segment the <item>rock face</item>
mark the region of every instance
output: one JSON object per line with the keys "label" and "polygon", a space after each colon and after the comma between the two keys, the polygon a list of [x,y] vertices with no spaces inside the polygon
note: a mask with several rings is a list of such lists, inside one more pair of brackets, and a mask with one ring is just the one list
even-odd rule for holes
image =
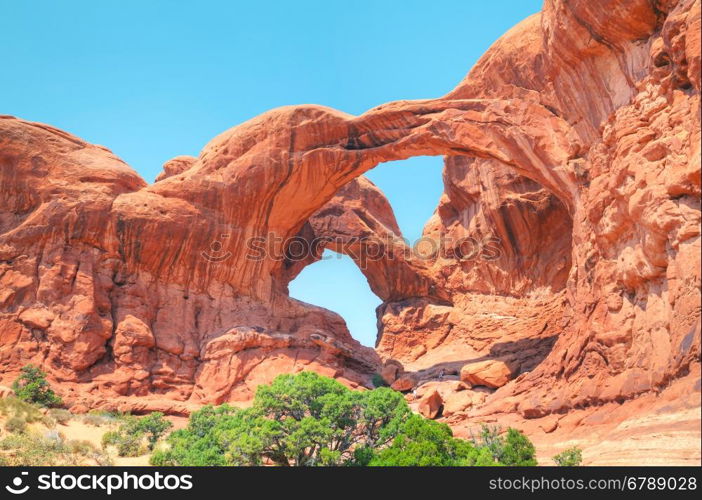
{"label": "rock face", "polygon": [[[197,158],[180,156],[166,163],[156,183],[148,186],[133,170],[107,150],[45,125],[0,116],[0,382],[8,384],[27,361],[41,364],[59,384],[64,399],[78,406],[183,412],[206,402],[248,402],[256,386],[281,373],[310,369],[339,379],[352,387],[369,386],[372,374],[391,371],[405,392],[434,379],[445,385],[466,366],[508,358],[511,380],[488,394],[451,391],[441,395],[447,422],[460,432],[479,422],[497,421],[535,430],[534,441],[550,446],[598,427],[622,424],[641,440],[678,421],[699,423],[700,305],[700,0],[546,0],[542,13],[526,19],[499,39],[454,90],[440,99],[387,103],[356,117],[316,105],[277,108],[213,138]],[[351,255],[383,302],[378,311],[379,332],[376,351],[359,346],[337,314],[289,298],[287,284],[327,248]],[[362,174],[378,163],[419,155],[445,155],[444,194],[417,248],[403,242],[388,201]],[[679,438],[678,455],[664,455],[668,463],[699,462],[699,430]],[[627,434],[602,427],[602,435],[618,436],[611,449],[626,449]],[[630,422],[632,410],[652,418]]]}

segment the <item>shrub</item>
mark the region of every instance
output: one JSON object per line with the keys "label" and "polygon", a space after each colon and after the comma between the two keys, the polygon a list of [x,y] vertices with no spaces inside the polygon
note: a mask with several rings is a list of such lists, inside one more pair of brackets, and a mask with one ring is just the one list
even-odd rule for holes
{"label": "shrub", "polygon": [[483,450],[476,448],[469,442],[454,438],[451,429],[445,424],[425,419],[418,415],[412,415],[403,425],[391,445],[381,450],[369,461],[368,465],[375,466],[451,466],[474,465],[494,465],[491,454]]}
{"label": "shrub", "polygon": [[102,437],[101,442],[103,447],[117,444],[119,440],[120,434],[116,431],[107,431]]}
{"label": "shrub", "polygon": [[136,427],[137,432],[146,434],[148,442],[149,450],[152,450],[157,442],[173,425],[172,423],[165,419],[163,413],[159,412],[154,412],[145,417],[138,419]]}
{"label": "shrub", "polygon": [[492,426],[484,423],[481,427],[481,431],[479,437],[472,436],[471,442],[477,447],[485,448],[490,452],[493,457],[494,461],[500,461],[502,454],[502,447],[503,443],[500,435],[501,429],[498,425]]}
{"label": "shrub", "polygon": [[156,450],[150,460],[152,465],[162,466],[181,465],[204,466],[210,465],[215,466],[228,465],[232,462],[225,457],[227,446],[219,435],[219,430],[233,425],[235,415],[240,411],[230,406],[225,404],[217,407],[206,406],[191,414],[187,429],[183,429],[172,432],[167,438],[168,448],[164,450]]}
{"label": "shrub", "polygon": [[66,442],[66,446],[71,453],[87,456],[97,451],[94,445],[90,441],[84,440],[71,440]]}
{"label": "shrub", "polygon": [[0,450],[9,450],[20,447],[24,439],[24,437],[20,435],[16,434],[10,434],[0,441]]}
{"label": "shrub", "polygon": [[21,400],[16,397],[7,397],[9,398],[0,399],[0,413],[5,416],[9,417],[16,416],[23,418],[28,423],[38,422],[43,420],[44,416],[38,406]]}
{"label": "shrub", "polygon": [[21,375],[13,382],[12,387],[17,397],[24,401],[37,404],[41,406],[48,407],[58,406],[62,404],[61,398],[53,392],[46,380],[46,373],[39,368],[33,365],[26,365],[21,370]]}
{"label": "shrub", "polygon": [[504,444],[501,462],[505,465],[510,466],[536,466],[537,462],[535,456],[535,448],[533,444],[523,433],[513,428],[508,428],[507,435]]}
{"label": "shrub", "polygon": [[67,441],[59,434],[57,439],[53,437],[49,438],[33,434],[26,433],[8,436],[0,442],[0,449],[4,450],[3,457],[7,466],[49,466],[72,465],[90,465],[94,463],[98,465],[111,465],[109,457],[99,452],[89,443],[85,441]]}
{"label": "shrub", "polygon": [[27,424],[26,420],[17,416],[15,416],[7,420],[5,424],[5,428],[8,432],[17,434],[25,432],[27,428]]}
{"label": "shrub", "polygon": [[[286,466],[366,465],[500,465],[488,447],[454,438],[449,427],[411,413],[402,395],[388,388],[379,388],[365,392],[351,391],[336,381],[310,372],[303,372],[295,376],[281,374],[269,385],[258,386],[252,407],[247,409],[237,409],[227,405],[217,407],[207,406],[192,414],[187,428],[173,432],[166,438],[166,447],[155,451],[151,458],[151,464],[163,466],[251,465],[272,464]],[[500,455],[513,462],[529,462],[529,442],[522,434],[512,430],[506,438],[496,437]]]}
{"label": "shrub", "polygon": [[65,440],[65,436],[61,433],[55,430],[48,430],[43,433],[43,437],[47,439],[57,441],[61,441]]}
{"label": "shrub", "polygon": [[98,427],[104,425],[109,422],[104,417],[98,414],[93,414],[89,413],[82,417],[82,421],[87,425]]}
{"label": "shrub", "polygon": [[147,453],[148,449],[144,442],[144,436],[140,434],[131,435],[127,434],[125,435],[121,435],[116,444],[118,455],[121,457],[135,457],[143,455]]}
{"label": "shrub", "polygon": [[580,466],[582,462],[582,450],[575,446],[573,446],[556,455],[552,457],[553,460],[557,466]]}
{"label": "shrub", "polygon": [[161,412],[155,412],[143,418],[131,417],[127,417],[123,418],[123,422],[117,430],[108,432],[103,435],[102,441],[103,447],[112,446],[116,447],[119,456],[139,456],[144,454],[153,449],[160,438],[172,427],[172,423],[166,420]]}
{"label": "shrub", "polygon": [[95,451],[91,457],[95,462],[97,466],[114,466],[114,461],[108,454],[102,453],[99,451]]}
{"label": "shrub", "polygon": [[519,431],[513,428],[508,428],[506,436],[501,435],[501,430],[499,426],[482,425],[480,437],[472,439],[474,445],[480,447],[484,448],[490,452],[496,465],[519,466],[534,466],[538,464],[535,457],[535,447],[527,437]]}
{"label": "shrub", "polygon": [[59,425],[67,425],[69,421],[73,418],[73,414],[69,411],[64,409],[52,409],[48,412],[48,416],[56,421]]}
{"label": "shrub", "polygon": [[8,451],[7,458],[10,465],[17,466],[27,466],[58,465],[63,461],[58,458],[62,451],[62,444],[57,442],[34,435],[17,435],[5,438],[0,445],[3,449]]}
{"label": "shrub", "polygon": [[147,448],[144,442],[144,438],[143,434],[137,434],[125,432],[119,430],[105,433],[102,438],[102,443],[103,447],[112,446],[116,447],[118,455],[122,457],[130,457],[141,456],[147,452]]}

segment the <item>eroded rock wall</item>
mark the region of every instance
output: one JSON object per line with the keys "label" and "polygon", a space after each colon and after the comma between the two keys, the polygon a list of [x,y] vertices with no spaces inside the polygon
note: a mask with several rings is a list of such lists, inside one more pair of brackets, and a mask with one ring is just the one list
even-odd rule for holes
{"label": "eroded rock wall", "polygon": [[[513,167],[494,159],[447,157],[445,173],[446,194],[424,234],[434,237],[454,233],[483,237],[486,229],[499,238],[503,251],[499,259],[475,259],[467,264],[458,259],[437,260],[435,275],[442,288],[451,292],[450,302],[491,303],[484,295],[516,295],[521,302],[509,317],[543,316],[540,303],[565,294],[556,344],[544,363],[509,389],[515,394],[530,393],[518,406],[523,416],[538,416],[582,406],[631,398],[640,393],[661,388],[699,361],[699,201],[700,197],[699,108],[699,2],[684,1],[653,5],[644,1],[609,2],[606,10],[592,2],[546,2],[542,15],[533,16],[511,30],[491,48],[461,84],[447,98],[508,98],[536,94],[540,103],[571,124],[582,147],[571,162],[577,186],[573,210],[536,184],[521,181]],[[436,350],[430,332],[440,332],[445,351],[459,351],[467,342],[451,340],[481,335],[463,332],[458,320],[466,309],[453,310],[426,301],[387,304],[381,317],[380,354],[414,363]],[[523,325],[503,323],[505,338],[520,339]],[[504,389],[494,399],[501,402],[510,390]],[[544,387],[537,397],[536,386]]]}

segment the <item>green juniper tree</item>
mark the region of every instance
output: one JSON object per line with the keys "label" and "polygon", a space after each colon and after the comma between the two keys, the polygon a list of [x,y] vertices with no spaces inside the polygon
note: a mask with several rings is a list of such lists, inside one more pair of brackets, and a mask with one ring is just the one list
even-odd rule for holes
{"label": "green juniper tree", "polygon": [[[351,391],[338,382],[311,372],[304,372],[297,375],[280,375],[269,385],[259,386],[251,408],[237,409],[225,404],[217,407],[207,406],[192,414],[187,428],[172,432],[166,439],[167,445],[153,454],[151,461],[154,465],[204,466],[209,465],[256,465],[267,464],[287,466],[375,465],[380,466],[427,465],[501,465],[489,448],[454,438],[449,427],[413,414],[401,394],[385,387],[367,391]],[[533,458],[533,447],[522,433],[508,431],[507,437],[501,442],[504,449],[500,453],[510,462],[524,464]]]}
{"label": "green juniper tree", "polygon": [[12,387],[16,397],[24,401],[46,407],[53,407],[60,406],[62,402],[61,398],[51,389],[46,378],[46,373],[36,366],[30,364],[22,367],[20,376],[13,382]]}

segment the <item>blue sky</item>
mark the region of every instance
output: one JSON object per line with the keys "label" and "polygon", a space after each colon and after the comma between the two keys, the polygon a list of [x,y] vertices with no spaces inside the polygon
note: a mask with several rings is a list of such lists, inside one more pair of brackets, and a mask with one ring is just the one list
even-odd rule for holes
{"label": "blue sky", "polygon": [[[164,161],[181,154],[195,155],[215,134],[281,104],[319,103],[356,114],[389,100],[437,97],[452,89],[490,45],[510,27],[541,8],[541,0],[496,0],[492,2],[465,0],[305,1],[286,2],[186,1],[20,1],[0,0],[0,46],[3,54],[0,84],[0,113],[55,125],[94,143],[107,146],[152,182]],[[376,335],[374,308],[380,303],[349,258],[332,258],[309,266],[291,285],[292,296],[340,312],[357,340],[372,346]],[[421,158],[377,166],[368,176],[387,194],[407,238],[417,238],[441,195],[441,158]]]}

